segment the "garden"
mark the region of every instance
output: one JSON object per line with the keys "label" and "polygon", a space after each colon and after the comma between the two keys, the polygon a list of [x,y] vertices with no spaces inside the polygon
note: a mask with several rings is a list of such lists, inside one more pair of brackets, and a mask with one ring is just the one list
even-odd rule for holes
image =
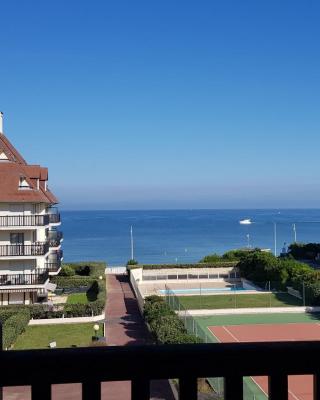
{"label": "garden", "polygon": [[[24,332],[20,334],[14,344],[13,350],[41,349],[41,348],[49,348],[49,343],[54,342],[57,348],[78,347],[85,347],[92,344],[92,336],[95,334],[92,323],[76,323],[74,324],[61,324],[51,325],[27,326]],[[102,324],[99,324],[99,329],[98,334],[103,335],[103,328]]]}
{"label": "garden", "polygon": [[[3,348],[10,348],[17,340],[22,333],[26,331],[26,338],[31,337],[33,332],[42,332],[42,328],[33,326],[27,328],[30,319],[48,319],[57,318],[88,317],[101,315],[105,309],[106,295],[105,269],[106,265],[102,262],[82,262],[78,263],[72,263],[64,265],[59,275],[51,277],[50,281],[57,285],[56,293],[60,296],[62,295],[67,296],[67,301],[61,304],[57,303],[53,305],[46,304],[16,305],[2,306],[0,310],[0,321],[2,325],[3,337]],[[62,331],[62,335],[68,335],[66,330],[70,329],[68,325],[64,324],[59,327],[51,325],[46,329],[51,330],[57,329]],[[48,341],[45,339],[47,346]],[[91,328],[93,324],[89,324]],[[87,339],[83,339],[81,343]]]}

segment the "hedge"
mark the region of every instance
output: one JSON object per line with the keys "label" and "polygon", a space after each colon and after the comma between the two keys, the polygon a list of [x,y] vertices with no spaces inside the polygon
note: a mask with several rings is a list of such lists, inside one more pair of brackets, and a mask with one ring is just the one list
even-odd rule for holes
{"label": "hedge", "polygon": [[225,268],[236,267],[238,263],[237,261],[216,261],[218,262],[210,263],[205,263],[183,264],[150,264],[127,266],[127,269],[131,269],[142,268],[145,270],[164,269],[188,269],[195,268],[193,269],[202,268]]}
{"label": "hedge", "polygon": [[182,321],[180,319],[175,313],[167,304],[162,297],[153,295],[145,298],[144,311],[144,317],[150,328],[152,334],[155,340],[159,344],[171,344],[194,343],[199,343],[202,341],[195,336],[187,333]]}
{"label": "hedge", "polygon": [[62,276],[59,275],[55,276],[51,276],[50,281],[58,286],[58,288],[68,289],[71,288],[77,288],[86,287],[92,284],[96,279],[95,277],[77,276]]}
{"label": "hedge", "polygon": [[65,263],[64,262],[63,267],[67,266],[73,269],[76,275],[74,276],[88,276],[97,278],[97,277],[106,275],[105,274],[106,264],[105,262],[78,262],[76,263]]}
{"label": "hedge", "polygon": [[3,322],[2,331],[3,329],[3,348],[9,348],[16,340],[21,333],[23,333],[30,320],[30,310],[24,309],[12,315]]}

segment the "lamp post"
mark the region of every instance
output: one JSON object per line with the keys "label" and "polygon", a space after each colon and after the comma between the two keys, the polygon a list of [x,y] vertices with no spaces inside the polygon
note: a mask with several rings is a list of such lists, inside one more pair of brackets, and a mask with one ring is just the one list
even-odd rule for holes
{"label": "lamp post", "polygon": [[93,340],[98,340],[98,332],[100,328],[98,324],[96,324],[93,326],[94,332],[94,337],[95,339]]}

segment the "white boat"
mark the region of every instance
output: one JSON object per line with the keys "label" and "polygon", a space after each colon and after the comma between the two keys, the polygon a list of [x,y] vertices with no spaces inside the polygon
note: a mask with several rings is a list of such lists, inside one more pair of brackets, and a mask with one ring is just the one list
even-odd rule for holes
{"label": "white boat", "polygon": [[242,219],[244,220],[240,220],[239,223],[243,225],[247,225],[252,224],[252,223],[251,219]]}

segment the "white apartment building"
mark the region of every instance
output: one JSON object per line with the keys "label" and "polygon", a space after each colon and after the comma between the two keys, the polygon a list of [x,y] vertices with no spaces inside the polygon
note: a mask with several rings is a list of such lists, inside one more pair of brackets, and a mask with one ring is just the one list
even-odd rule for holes
{"label": "white apartment building", "polygon": [[62,234],[58,229],[60,223],[60,215],[56,207],[52,207],[59,202],[48,187],[48,169],[37,165],[29,165],[9,141],[3,132],[3,114],[0,112],[0,305],[19,304],[28,304],[46,301],[48,293],[50,275],[58,274],[61,268],[62,254],[61,248]]}

